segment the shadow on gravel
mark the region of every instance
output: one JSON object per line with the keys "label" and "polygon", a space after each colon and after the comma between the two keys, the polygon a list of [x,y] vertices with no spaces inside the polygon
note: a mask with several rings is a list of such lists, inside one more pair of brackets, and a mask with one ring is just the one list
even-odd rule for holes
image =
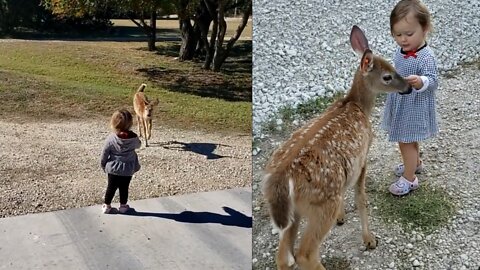
{"label": "shadow on gravel", "polygon": [[202,155],[203,155],[208,159],[216,159],[228,157],[229,158],[233,158],[230,156],[226,156],[220,155],[213,153],[218,146],[231,147],[227,145],[207,143],[187,143],[176,141],[168,141],[170,142],[150,143],[151,147],[159,146],[164,148],[164,149],[184,151],[188,151]]}
{"label": "shadow on gravel", "polygon": [[146,217],[156,217],[174,220],[178,222],[191,223],[214,223],[221,224],[227,226],[234,226],[246,228],[252,228],[252,217],[249,217],[231,208],[225,206],[221,208],[229,215],[223,215],[215,213],[209,212],[202,212],[184,211],[180,213],[165,213],[143,212],[138,212],[133,208],[123,215]]}

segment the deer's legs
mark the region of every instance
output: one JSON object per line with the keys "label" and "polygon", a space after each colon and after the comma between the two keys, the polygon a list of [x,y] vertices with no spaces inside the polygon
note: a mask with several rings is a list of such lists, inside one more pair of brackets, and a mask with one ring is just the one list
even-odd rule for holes
{"label": "deer's legs", "polygon": [[138,133],[139,137],[142,137],[142,130],[141,128],[143,123],[141,117],[137,115],[137,124],[139,135]]}
{"label": "deer's legs", "polygon": [[294,219],[292,223],[288,228],[284,230],[279,233],[280,238],[279,243],[279,247],[276,260],[277,264],[277,268],[282,270],[291,269],[295,262],[294,255],[293,257],[294,251],[294,245],[297,235],[300,219],[300,217],[295,213]]}
{"label": "deer's legs", "polygon": [[343,225],[345,221],[345,211],[344,202],[344,198],[342,197],[339,204],[338,205],[338,213],[336,221],[338,225]]}
{"label": "deer's legs", "polygon": [[297,251],[296,261],[300,268],[301,269],[326,270],[319,260],[319,247],[323,240],[334,224],[337,218],[340,201],[340,195],[330,200],[324,202],[320,205],[312,205],[308,215],[308,224],[302,237],[298,252]]}
{"label": "deer's legs", "polygon": [[147,130],[147,120],[144,120],[142,121],[143,125],[142,129],[144,133],[145,142],[145,146],[148,147],[148,140],[149,138],[147,132],[148,128]]}
{"label": "deer's legs", "polygon": [[146,125],[146,138],[150,139],[151,137],[152,121],[152,120],[153,119],[149,118],[145,121]]}
{"label": "deer's legs", "polygon": [[366,247],[372,249],[376,247],[377,243],[375,236],[371,233],[368,226],[367,205],[367,200],[365,190],[366,168],[366,163],[362,169],[360,176],[357,182],[357,185],[355,191],[355,199],[357,207],[359,211],[362,229],[362,236],[364,243]]}

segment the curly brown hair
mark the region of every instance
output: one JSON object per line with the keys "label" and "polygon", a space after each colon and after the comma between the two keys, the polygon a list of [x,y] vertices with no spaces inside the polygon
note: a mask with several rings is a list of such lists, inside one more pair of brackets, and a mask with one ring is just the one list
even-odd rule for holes
{"label": "curly brown hair", "polygon": [[404,18],[411,12],[412,12],[422,27],[424,31],[432,32],[433,28],[431,21],[431,15],[428,9],[421,1],[417,0],[400,0],[396,5],[392,11],[390,17],[390,28],[393,33],[393,26],[398,22]]}
{"label": "curly brown hair", "polygon": [[133,119],[132,115],[128,110],[124,109],[120,110],[118,110],[114,112],[111,118],[110,125],[112,130],[116,132],[129,131],[133,124]]}

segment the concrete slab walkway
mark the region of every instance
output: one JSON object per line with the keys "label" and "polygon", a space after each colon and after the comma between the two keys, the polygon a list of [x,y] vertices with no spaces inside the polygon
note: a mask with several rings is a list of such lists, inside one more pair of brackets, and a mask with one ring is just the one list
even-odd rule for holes
{"label": "concrete slab walkway", "polygon": [[63,269],[114,269],[118,270],[129,269],[135,270],[148,269],[251,269],[252,259],[252,229],[251,188],[238,188],[236,189],[133,201],[128,203],[135,210],[128,214],[117,214],[109,215],[101,214],[101,205],[52,212],[5,218],[0,219],[0,269]]}

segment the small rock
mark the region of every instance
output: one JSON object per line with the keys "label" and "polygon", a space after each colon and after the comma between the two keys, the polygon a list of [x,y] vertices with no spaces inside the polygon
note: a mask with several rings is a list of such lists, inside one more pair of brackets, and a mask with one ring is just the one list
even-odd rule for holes
{"label": "small rock", "polygon": [[413,261],[413,266],[415,267],[419,267],[421,265],[419,261],[416,259]]}

